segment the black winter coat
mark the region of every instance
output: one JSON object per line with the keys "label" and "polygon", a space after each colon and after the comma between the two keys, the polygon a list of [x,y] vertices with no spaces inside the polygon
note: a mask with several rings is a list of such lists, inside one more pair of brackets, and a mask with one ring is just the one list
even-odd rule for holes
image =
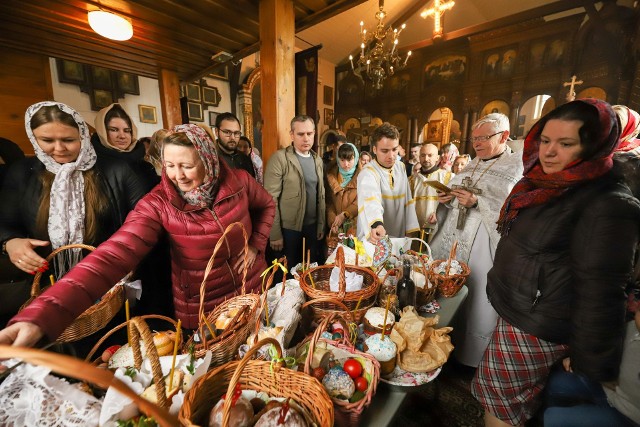
{"label": "black winter coat", "polygon": [[570,190],[562,196],[543,205],[522,210],[512,225],[508,235],[502,237],[497,248],[493,267],[488,274],[487,294],[498,314],[508,322],[527,333],[547,341],[569,345],[572,368],[596,381],[609,381],[617,378],[624,334],[625,306],[624,290],[632,274],[635,251],[640,234],[640,202],[632,197],[628,188],[614,179],[611,174],[595,181]]}

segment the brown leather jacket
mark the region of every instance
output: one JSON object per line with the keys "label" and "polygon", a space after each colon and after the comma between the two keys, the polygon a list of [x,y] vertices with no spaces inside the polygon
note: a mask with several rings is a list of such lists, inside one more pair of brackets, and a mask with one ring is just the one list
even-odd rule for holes
{"label": "brown leather jacket", "polygon": [[340,186],[339,177],[339,172],[337,164],[333,164],[329,169],[325,177],[326,199],[327,225],[330,229],[337,215],[343,212],[347,212],[349,218],[352,218],[352,222],[355,226],[358,212],[357,199],[357,177],[360,171],[360,165],[357,169],[351,180],[344,188]]}

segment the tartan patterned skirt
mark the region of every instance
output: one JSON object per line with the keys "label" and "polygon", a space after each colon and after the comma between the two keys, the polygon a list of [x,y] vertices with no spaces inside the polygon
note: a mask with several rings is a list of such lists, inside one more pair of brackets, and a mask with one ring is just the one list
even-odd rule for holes
{"label": "tartan patterned skirt", "polygon": [[486,410],[501,420],[519,426],[532,417],[541,404],[540,394],[546,383],[552,365],[567,355],[568,346],[545,341],[528,334],[499,318],[489,345],[477,370],[471,385],[471,392]]}

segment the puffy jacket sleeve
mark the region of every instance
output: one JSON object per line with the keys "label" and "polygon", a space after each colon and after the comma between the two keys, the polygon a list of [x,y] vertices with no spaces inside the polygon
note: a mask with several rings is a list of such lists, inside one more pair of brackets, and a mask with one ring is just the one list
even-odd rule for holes
{"label": "puffy jacket sleeve", "polygon": [[622,344],[625,331],[625,301],[624,290],[631,277],[634,261],[634,256],[639,237],[640,215],[640,205],[636,199],[629,197],[603,197],[589,205],[580,218],[573,233],[571,245],[571,259],[575,281],[573,285],[575,298],[572,304],[572,329],[569,342],[572,367],[574,371],[585,374],[594,381],[610,381],[617,378],[622,351]]}
{"label": "puffy jacket sleeve", "polygon": [[154,191],[142,199],[131,212],[120,229],[77,265],[65,276],[41,295],[11,320],[10,324],[20,321],[32,322],[39,326],[50,340],[55,340],[72,321],[92,305],[100,298],[116,283],[137,265],[153,248],[163,231],[162,219],[163,202],[158,192]]}
{"label": "puffy jacket sleeve", "polygon": [[249,202],[249,207],[252,224],[252,234],[249,239],[249,244],[260,251],[264,253],[269,240],[269,237],[274,220],[276,205],[272,196],[253,178],[243,171],[241,175],[245,182],[245,186]]}
{"label": "puffy jacket sleeve", "polygon": [[286,165],[286,159],[284,150],[280,150],[274,153],[267,164],[264,176],[264,189],[272,196],[275,206],[273,225],[270,234],[270,240],[273,241],[279,240],[283,238],[282,233],[279,204],[279,199],[282,192],[282,188]]}

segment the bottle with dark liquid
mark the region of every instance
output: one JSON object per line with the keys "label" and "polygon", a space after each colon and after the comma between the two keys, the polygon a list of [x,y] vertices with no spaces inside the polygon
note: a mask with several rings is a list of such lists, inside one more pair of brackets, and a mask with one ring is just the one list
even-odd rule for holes
{"label": "bottle with dark liquid", "polygon": [[406,259],[403,262],[403,273],[402,277],[397,284],[397,294],[400,311],[402,311],[407,306],[416,306],[416,286],[410,276],[411,270],[411,264],[410,260]]}

